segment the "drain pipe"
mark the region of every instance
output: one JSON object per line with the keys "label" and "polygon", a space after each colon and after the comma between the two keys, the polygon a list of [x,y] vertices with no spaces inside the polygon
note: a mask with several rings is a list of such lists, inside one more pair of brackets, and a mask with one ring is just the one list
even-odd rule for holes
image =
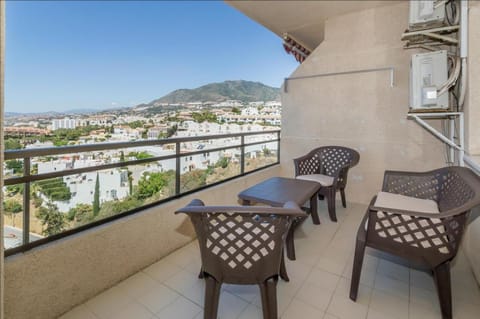
{"label": "drain pipe", "polygon": [[460,85],[459,108],[462,108],[464,103],[466,93],[467,79],[467,67],[468,45],[468,0],[461,0],[461,5],[460,14],[461,18],[460,25],[460,46],[461,68],[462,72]]}

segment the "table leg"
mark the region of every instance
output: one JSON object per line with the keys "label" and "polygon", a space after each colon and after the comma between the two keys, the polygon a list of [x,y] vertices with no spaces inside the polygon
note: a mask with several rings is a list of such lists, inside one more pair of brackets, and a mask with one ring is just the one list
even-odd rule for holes
{"label": "table leg", "polygon": [[286,239],[286,243],[287,257],[291,260],[296,260],[294,242],[294,230],[295,226],[293,225],[292,225],[289,230]]}
{"label": "table leg", "polygon": [[314,194],[310,199],[310,211],[313,223],[317,225],[320,224],[320,221],[318,213],[317,194]]}
{"label": "table leg", "polygon": [[280,275],[281,279],[282,279],[287,282],[289,281],[289,278],[286,270],[286,266],[284,254],[284,251],[282,251],[281,261],[280,270]]}

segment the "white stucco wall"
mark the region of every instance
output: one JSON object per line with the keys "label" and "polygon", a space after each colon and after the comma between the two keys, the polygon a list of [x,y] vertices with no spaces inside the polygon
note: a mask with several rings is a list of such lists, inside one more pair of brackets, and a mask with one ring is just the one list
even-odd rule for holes
{"label": "white stucco wall", "polygon": [[288,91],[282,94],[283,113],[282,134],[282,172],[286,175],[293,175],[293,159],[320,145],[341,145],[357,149],[361,157],[359,165],[350,171],[347,189],[347,199],[355,202],[368,203],[374,194],[380,190],[384,171],[388,169],[396,170],[421,171],[437,168],[444,165],[444,146],[415,123],[407,118],[409,107],[409,70],[410,56],[416,51],[404,50],[400,37],[408,23],[408,3],[401,3],[327,19],[325,30],[325,40],[294,73],[292,77],[384,67],[391,67],[395,68],[394,87],[390,88],[390,73],[386,71],[311,78],[288,81],[287,87]]}
{"label": "white stucco wall", "polygon": [[[468,79],[467,94],[465,102],[466,150],[468,154],[475,158],[478,164],[480,164],[480,2],[476,1],[470,1],[469,18],[468,69]],[[465,253],[471,264],[478,282],[480,282],[480,218],[476,218],[470,224],[464,239],[464,245]],[[477,208],[472,214],[472,219],[480,214],[480,208]]]}

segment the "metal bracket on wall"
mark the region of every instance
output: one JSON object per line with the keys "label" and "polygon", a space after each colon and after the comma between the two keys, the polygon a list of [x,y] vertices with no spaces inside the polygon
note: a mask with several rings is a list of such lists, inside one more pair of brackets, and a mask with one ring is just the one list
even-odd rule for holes
{"label": "metal bracket on wall", "polygon": [[286,78],[284,80],[284,92],[287,93],[287,82],[293,80],[306,79],[320,77],[334,76],[351,74],[364,73],[376,72],[385,71],[390,71],[390,87],[394,88],[394,67],[383,67],[381,68],[375,68],[355,70],[346,71],[338,72],[325,73],[312,75],[294,77]]}
{"label": "metal bracket on wall", "polygon": [[[465,143],[464,132],[464,112],[443,112],[441,113],[409,113],[406,117],[414,120],[418,124],[428,131],[437,138],[446,144],[450,147],[450,161],[453,162],[454,158],[454,151],[458,151],[458,160],[460,166],[464,166],[464,161],[465,151],[464,147]],[[435,128],[425,121],[425,119],[436,120],[449,120],[449,138]],[[458,120],[459,132],[458,143],[455,143],[455,120]]]}

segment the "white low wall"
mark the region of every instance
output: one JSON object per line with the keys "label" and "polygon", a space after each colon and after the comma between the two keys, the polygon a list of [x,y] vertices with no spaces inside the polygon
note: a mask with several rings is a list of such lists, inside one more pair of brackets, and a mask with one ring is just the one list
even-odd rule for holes
{"label": "white low wall", "polygon": [[167,254],[191,241],[195,237],[185,214],[174,215],[175,210],[186,205],[194,198],[200,198],[207,204],[229,205],[237,203],[237,194],[244,189],[267,178],[278,175],[280,170],[278,165],[216,186],[182,198],[155,207],[133,215],[51,243],[5,259],[5,318],[14,319],[47,319],[54,318],[160,259]]}

